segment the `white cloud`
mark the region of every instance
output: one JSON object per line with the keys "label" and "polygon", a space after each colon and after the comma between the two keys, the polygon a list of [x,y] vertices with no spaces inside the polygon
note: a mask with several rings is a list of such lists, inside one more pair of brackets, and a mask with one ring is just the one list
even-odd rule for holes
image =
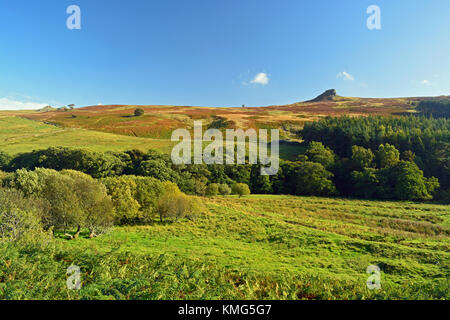
{"label": "white cloud", "polygon": [[251,82],[253,84],[257,84],[266,85],[268,84],[270,80],[267,74],[265,73],[258,73]]}
{"label": "white cloud", "polygon": [[421,84],[428,86],[432,85],[430,84],[432,83],[428,80],[423,80],[422,79]]}
{"label": "white cloud", "polygon": [[42,108],[48,105],[49,104],[44,103],[40,103],[28,101],[21,101],[13,100],[6,98],[0,98],[0,110],[33,110]]}
{"label": "white cloud", "polygon": [[354,76],[353,76],[350,74],[344,71],[339,73],[338,72],[337,78],[341,78],[348,81],[352,81],[355,80]]}

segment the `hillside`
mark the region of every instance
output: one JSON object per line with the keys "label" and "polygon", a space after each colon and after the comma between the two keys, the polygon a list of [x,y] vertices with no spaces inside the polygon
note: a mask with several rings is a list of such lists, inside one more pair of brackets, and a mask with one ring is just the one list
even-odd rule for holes
{"label": "hillside", "polygon": [[[0,149],[11,154],[56,146],[91,148],[100,151],[120,151],[134,148],[145,150],[152,148],[168,153],[174,144],[170,139],[173,130],[180,128],[192,128],[194,120],[203,120],[204,128],[216,128],[220,129],[231,128],[275,128],[280,130],[280,138],[291,142],[280,145],[281,158],[292,160],[304,149],[299,146],[297,132],[301,130],[306,122],[315,121],[326,116],[340,116],[345,115],[356,116],[379,115],[385,116],[417,113],[416,107],[420,101],[436,99],[431,97],[385,99],[344,97],[338,95],[332,88],[312,100],[285,105],[261,107],[229,108],[150,105],[146,106],[124,105],[113,105],[91,106],[73,109],[64,109],[46,108],[35,111],[0,111]],[[139,107],[146,113],[138,117],[134,116],[134,110]],[[450,97],[444,97],[438,99],[450,100]]]}
{"label": "hillside", "polygon": [[[414,113],[417,102],[431,98],[391,98],[387,99],[340,97],[332,88],[313,100],[284,105],[261,107],[226,108],[176,106],[164,106],[152,105],[144,106],[122,105],[112,105],[92,106],[63,111],[63,110],[36,112],[5,113],[60,126],[66,128],[81,128],[130,136],[169,139],[173,129],[191,127],[194,120],[204,120],[204,125],[221,128],[280,128],[282,137],[289,138],[308,121],[313,121],[325,116],[337,116],[346,115],[355,116],[378,115],[398,115],[408,113]],[[146,115],[139,117],[133,116],[133,111],[138,107],[144,109]],[[448,99],[450,97],[439,97]]]}

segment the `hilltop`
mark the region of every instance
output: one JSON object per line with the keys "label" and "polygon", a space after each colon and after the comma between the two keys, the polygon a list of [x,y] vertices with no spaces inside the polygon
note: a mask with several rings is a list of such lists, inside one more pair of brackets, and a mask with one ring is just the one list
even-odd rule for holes
{"label": "hilltop", "polygon": [[47,106],[43,108],[36,110],[39,112],[52,112],[57,110],[58,109],[51,106]]}
{"label": "hilltop", "polygon": [[[141,106],[129,105],[113,105],[91,106],[81,108],[61,110],[54,110],[48,109],[30,112],[10,113],[9,114],[56,125],[65,128],[79,128],[130,136],[163,139],[168,139],[175,128],[191,128],[194,120],[203,120],[205,126],[222,129],[227,128],[280,128],[283,137],[288,138],[301,128],[305,122],[317,120],[325,116],[340,116],[344,115],[357,116],[377,115],[386,116],[414,113],[419,102],[430,98],[365,98],[345,97],[338,95],[334,89],[329,89],[312,100],[285,105],[278,105],[262,107],[247,107],[237,108],[181,106],[172,106],[150,105]],[[144,109],[144,115],[138,117],[134,116],[134,111],[137,107]],[[444,100],[450,97],[439,97]]]}
{"label": "hilltop", "polygon": [[[173,130],[180,128],[192,128],[194,120],[202,120],[204,128],[213,128],[222,129],[231,128],[280,129],[280,139],[292,141],[281,146],[281,157],[289,159],[294,158],[302,147],[298,145],[298,133],[306,122],[315,121],[327,116],[366,116],[370,115],[393,116],[416,113],[419,102],[427,100],[450,100],[450,96],[403,98],[363,98],[339,96],[335,89],[329,89],[312,100],[283,105],[277,105],[262,107],[227,107],[170,106],[156,105],[137,106],[133,105],[100,105],[77,108],[59,108],[47,107],[40,110],[26,111],[0,111],[0,148],[12,154],[52,146],[85,147],[103,151],[136,148],[147,149],[152,147],[167,153],[173,144],[170,140]],[[144,114],[136,117],[133,112],[138,108],[144,109]]]}
{"label": "hilltop", "polygon": [[[57,251],[25,250],[20,254],[11,254],[11,246],[0,246],[0,256],[14,256],[11,266],[0,265],[0,269],[8,280],[5,285],[8,290],[0,290],[0,298],[37,299],[242,299],[448,299],[448,225],[449,208],[442,205],[403,202],[371,201],[264,195],[254,195],[240,199],[235,196],[202,198],[210,213],[198,217],[195,221],[184,221],[146,226],[118,226],[110,233],[90,240],[84,232],[78,240],[68,241],[58,237]],[[83,267],[83,286],[81,290],[66,290],[66,270],[75,261]],[[366,267],[378,264],[382,271],[382,290],[368,290]]]}
{"label": "hilltop", "polygon": [[315,98],[311,100],[307,101],[308,102],[314,102],[329,101],[333,101],[337,99],[338,97],[335,89],[328,89],[330,90],[326,90],[326,91]]}

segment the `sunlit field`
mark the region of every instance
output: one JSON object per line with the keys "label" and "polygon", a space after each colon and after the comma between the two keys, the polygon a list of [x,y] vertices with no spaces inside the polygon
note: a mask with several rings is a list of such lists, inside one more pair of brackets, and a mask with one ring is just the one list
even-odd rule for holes
{"label": "sunlit field", "polygon": [[[85,232],[77,240],[68,240],[61,234],[57,236],[56,244],[44,248],[32,247],[16,249],[13,245],[0,248],[3,262],[0,266],[0,299],[80,299],[304,299],[449,299],[449,255],[450,211],[449,206],[408,202],[392,202],[334,199],[307,197],[254,195],[240,198],[234,196],[203,198],[209,211],[193,220],[168,221],[149,225],[116,227],[112,232],[90,240]],[[82,273],[82,288],[79,292],[66,289],[66,268],[73,264],[80,266]],[[381,268],[381,290],[368,290],[366,268],[375,264]]]}

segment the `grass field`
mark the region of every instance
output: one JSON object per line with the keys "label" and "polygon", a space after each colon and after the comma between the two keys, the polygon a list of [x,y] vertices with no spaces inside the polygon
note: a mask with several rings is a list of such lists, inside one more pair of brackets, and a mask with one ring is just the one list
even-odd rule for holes
{"label": "grass field", "polygon": [[[138,137],[78,128],[65,128],[54,125],[15,116],[0,116],[0,150],[13,155],[20,153],[60,146],[62,147],[83,148],[101,152],[112,151],[124,151],[134,149],[139,149],[145,151],[152,149],[160,151],[169,155],[173,147],[177,142],[173,142],[169,139]],[[295,160],[299,153],[303,153],[305,148],[297,142],[285,142],[280,145],[280,155],[281,159]],[[204,146],[208,145],[208,142],[204,142]]]}
{"label": "grass field", "polygon": [[[191,128],[194,120],[202,120],[205,126],[218,122],[229,128],[280,128],[280,137],[287,140],[308,121],[313,121],[325,116],[338,116],[345,115],[356,116],[379,115],[384,116],[415,112],[412,103],[422,100],[418,98],[377,99],[357,98],[351,98],[336,96],[335,99],[312,102],[302,102],[286,105],[262,107],[228,108],[151,105],[147,106],[117,105],[93,106],[64,111],[37,112],[37,111],[0,112],[0,116],[15,116],[53,124],[63,128],[85,129],[128,136],[161,139],[169,139],[173,130],[180,128]],[[145,115],[138,117],[132,116],[137,107],[144,109]]]}
{"label": "grass field", "polygon": [[80,148],[88,148],[95,151],[123,151],[135,148],[144,150],[155,149],[169,154],[174,143],[166,139],[156,139],[127,136],[109,133],[76,128],[61,128],[53,125],[18,117],[0,117],[0,150],[4,151],[10,154],[14,154],[58,146]]}
{"label": "grass field", "polygon": [[[448,206],[405,202],[388,202],[285,196],[265,196],[255,195],[239,199],[233,196],[204,199],[209,212],[192,221],[182,221],[144,226],[117,227],[110,233],[94,239],[81,238],[69,241],[59,238],[55,246],[42,249],[5,247],[0,250],[3,261],[0,265],[0,299],[42,298],[73,299],[83,298],[120,299],[385,299],[449,299],[450,245],[450,210]],[[66,290],[66,270],[72,263],[81,267],[83,286],[80,291]],[[370,265],[378,265],[381,269],[381,290],[368,290],[366,268]]]}

